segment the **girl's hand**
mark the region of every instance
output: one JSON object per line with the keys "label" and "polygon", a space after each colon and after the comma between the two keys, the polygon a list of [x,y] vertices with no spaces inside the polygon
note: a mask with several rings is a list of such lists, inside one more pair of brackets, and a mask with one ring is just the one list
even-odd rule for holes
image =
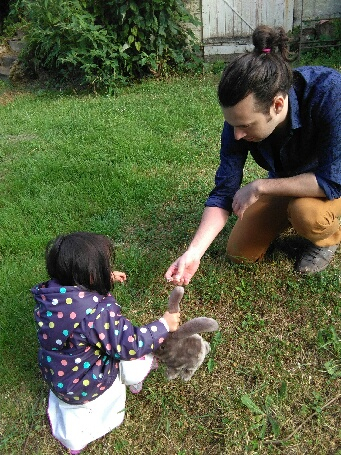
{"label": "girl's hand", "polygon": [[122,282],[126,281],[126,274],[124,272],[116,271],[112,271],[111,274],[111,278],[112,282],[119,282],[124,283]]}
{"label": "girl's hand", "polygon": [[169,313],[167,310],[163,316],[163,317],[166,321],[168,325],[170,333],[171,332],[173,332],[177,330],[180,322],[180,312],[176,313]]}

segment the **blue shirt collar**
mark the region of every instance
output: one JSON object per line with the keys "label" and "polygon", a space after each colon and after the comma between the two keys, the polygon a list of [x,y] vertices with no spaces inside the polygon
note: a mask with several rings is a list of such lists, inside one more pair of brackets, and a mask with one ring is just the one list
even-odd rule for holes
{"label": "blue shirt collar", "polygon": [[300,109],[298,101],[296,92],[293,86],[289,90],[289,95],[288,93],[289,101],[289,113],[291,125],[290,129],[292,130],[300,128],[302,126],[300,113]]}

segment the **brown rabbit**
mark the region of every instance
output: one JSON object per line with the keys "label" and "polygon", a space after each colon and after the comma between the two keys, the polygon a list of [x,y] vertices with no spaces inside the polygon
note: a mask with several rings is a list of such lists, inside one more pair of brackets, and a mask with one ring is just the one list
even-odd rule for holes
{"label": "brown rabbit", "polygon": [[[170,333],[166,339],[154,354],[159,359],[166,364],[166,377],[170,380],[179,377],[186,381],[190,380],[193,375],[203,362],[205,357],[210,351],[210,344],[200,336],[197,332],[210,332],[218,330],[218,323],[214,319],[205,317],[199,317],[188,321],[179,327],[177,331]],[[168,308],[169,312],[180,312],[179,305],[184,293],[184,288],[180,286],[176,286],[172,291],[169,298]]]}

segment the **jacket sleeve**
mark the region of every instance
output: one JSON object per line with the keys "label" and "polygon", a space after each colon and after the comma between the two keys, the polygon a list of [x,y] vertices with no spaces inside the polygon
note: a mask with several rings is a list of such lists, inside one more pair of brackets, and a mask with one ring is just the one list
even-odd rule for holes
{"label": "jacket sleeve", "polygon": [[88,332],[86,335],[88,342],[96,346],[101,350],[106,352],[106,354],[117,359],[126,360],[130,360],[139,358],[156,350],[168,335],[167,327],[159,320],[154,321],[141,327],[135,326],[126,318],[120,314],[119,306],[113,309],[106,309],[94,315],[88,323]]}

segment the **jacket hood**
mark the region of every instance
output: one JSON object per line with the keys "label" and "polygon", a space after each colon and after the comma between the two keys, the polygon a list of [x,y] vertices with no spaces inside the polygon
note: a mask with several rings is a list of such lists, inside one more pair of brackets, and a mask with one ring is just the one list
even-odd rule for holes
{"label": "jacket hood", "polygon": [[86,316],[94,311],[98,303],[105,297],[93,291],[87,291],[78,286],[62,286],[55,279],[39,284],[32,288],[31,291],[36,302],[36,306],[34,312],[38,337],[41,347],[47,350],[61,350],[74,330]]}

